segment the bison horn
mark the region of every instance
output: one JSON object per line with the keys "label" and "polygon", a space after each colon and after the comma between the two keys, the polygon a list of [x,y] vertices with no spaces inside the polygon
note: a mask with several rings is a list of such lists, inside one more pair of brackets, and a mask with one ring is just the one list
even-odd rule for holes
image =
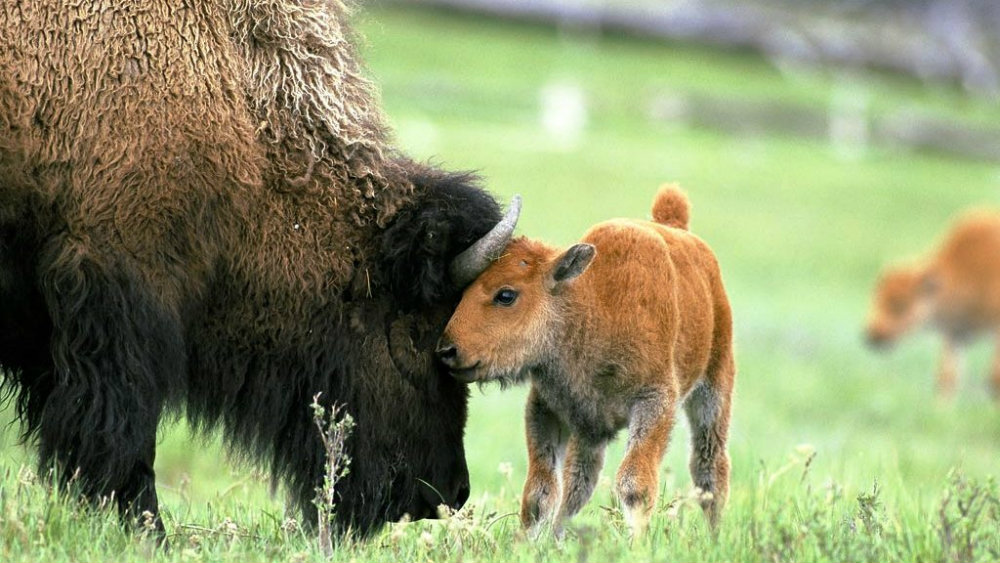
{"label": "bison horn", "polygon": [[514,195],[504,217],[485,235],[457,256],[451,264],[450,269],[451,278],[455,286],[461,289],[467,286],[495,260],[499,258],[501,254],[511,240],[519,215],[521,207],[521,199],[520,195]]}

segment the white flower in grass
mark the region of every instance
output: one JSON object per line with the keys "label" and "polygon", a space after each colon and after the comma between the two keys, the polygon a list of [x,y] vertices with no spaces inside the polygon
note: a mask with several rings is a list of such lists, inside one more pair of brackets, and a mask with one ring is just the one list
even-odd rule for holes
{"label": "white flower in grass", "polygon": [[508,480],[512,477],[513,468],[512,463],[508,462],[501,462],[498,467],[498,472],[502,475]]}

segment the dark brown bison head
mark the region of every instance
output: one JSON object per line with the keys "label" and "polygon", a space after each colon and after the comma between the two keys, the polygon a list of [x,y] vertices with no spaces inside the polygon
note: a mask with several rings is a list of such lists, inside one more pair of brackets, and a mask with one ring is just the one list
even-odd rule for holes
{"label": "dark brown bison head", "polygon": [[[448,173],[412,164],[408,174],[416,189],[411,204],[397,213],[382,235],[380,265],[373,282],[388,290],[358,322],[367,326],[365,340],[374,339],[369,327],[384,326],[389,361],[374,356],[358,376],[344,379],[352,388],[333,389],[335,397],[367,397],[367,404],[351,413],[359,420],[351,446],[351,471],[341,488],[340,522],[365,533],[381,522],[398,520],[405,514],[413,519],[437,517],[440,504],[459,510],[469,496],[470,484],[463,443],[468,394],[467,386],[451,377],[434,356],[435,344],[460,298],[463,288],[501,252],[511,238],[520,208],[518,197],[503,218],[494,197],[478,186],[474,175]],[[330,337],[330,346],[366,346],[342,337],[342,333]],[[338,373],[357,367],[353,360],[323,372]],[[357,356],[358,349],[346,349],[331,358]],[[361,391],[354,387],[367,382],[372,389]],[[384,372],[379,378],[371,378],[371,372]]]}
{"label": "dark brown bison head", "polygon": [[410,310],[444,305],[453,308],[459,300],[462,290],[500,254],[510,240],[520,211],[520,199],[516,196],[506,216],[501,219],[498,205],[489,193],[477,187],[477,177],[470,173],[447,173],[428,168],[418,168],[411,178],[419,194],[415,203],[399,213],[383,237],[382,254],[385,275],[398,303],[404,308]]}

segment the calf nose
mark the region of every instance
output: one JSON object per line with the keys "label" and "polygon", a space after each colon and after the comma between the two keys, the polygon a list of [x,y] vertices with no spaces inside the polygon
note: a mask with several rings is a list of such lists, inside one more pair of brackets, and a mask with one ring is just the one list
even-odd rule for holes
{"label": "calf nose", "polygon": [[867,330],[864,337],[866,343],[870,348],[878,350],[886,347],[889,341],[888,336],[880,332],[872,330]]}
{"label": "calf nose", "polygon": [[457,365],[458,353],[456,346],[448,340],[441,339],[438,343],[436,354],[442,363],[449,367],[454,367]]}

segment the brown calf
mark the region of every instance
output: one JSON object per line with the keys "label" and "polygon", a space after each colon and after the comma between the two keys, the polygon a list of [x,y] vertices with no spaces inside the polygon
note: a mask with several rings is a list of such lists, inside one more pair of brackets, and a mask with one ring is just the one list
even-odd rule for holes
{"label": "brown calf", "polygon": [[[961,355],[960,345],[972,337],[985,332],[992,333],[1000,346],[1000,212],[974,211],[965,214],[958,219],[936,251],[920,263],[889,268],[882,275],[876,286],[866,331],[869,344],[882,349],[893,343],[903,334],[916,327],[931,326],[940,332],[944,339],[943,353],[937,379],[938,394],[949,396],[954,392]],[[995,399],[1000,400],[1000,352],[992,367],[991,388]]]}
{"label": "brown calf", "polygon": [[683,403],[692,431],[690,470],[695,485],[704,491],[703,507],[714,528],[728,492],[729,462],[726,445],[735,372],[730,308],[715,256],[704,242],[687,231],[688,200],[676,186],[664,186],[654,198],[653,222],[623,218],[600,223],[588,231],[581,242],[564,251],[524,237],[513,240],[503,255],[466,290],[439,343],[439,355],[455,376],[465,381],[519,382],[531,378],[531,388],[525,414],[529,462],[521,509],[521,524],[535,534],[543,522],[554,518],[554,531],[560,536],[565,521],[581,509],[594,491],[608,442],[623,428],[628,428],[627,452],[617,474],[615,491],[633,533],[640,533],[646,526],[658,494],[658,474],[678,404]]}

